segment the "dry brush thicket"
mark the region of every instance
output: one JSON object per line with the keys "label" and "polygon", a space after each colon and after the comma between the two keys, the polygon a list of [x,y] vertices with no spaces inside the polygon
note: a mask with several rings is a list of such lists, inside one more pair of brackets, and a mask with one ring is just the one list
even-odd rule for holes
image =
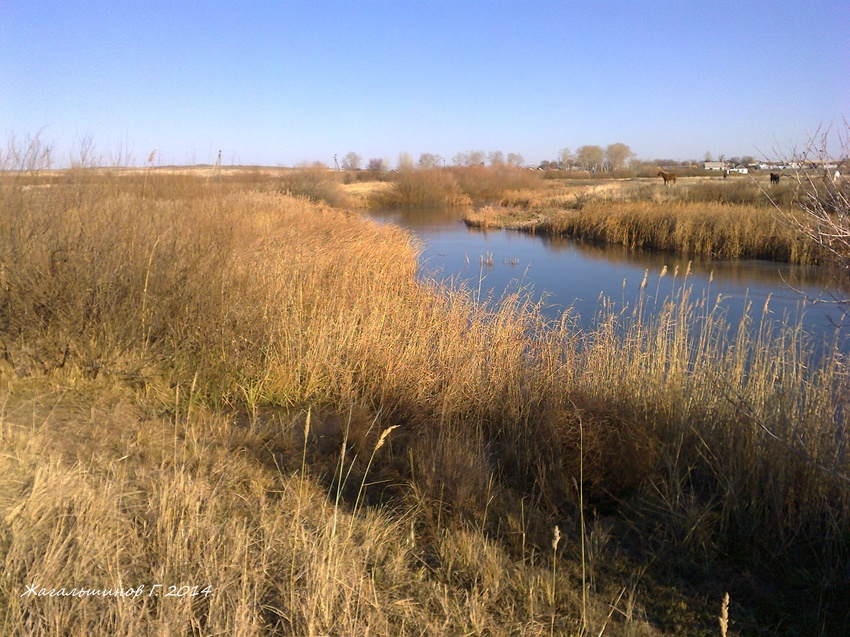
{"label": "dry brush thicket", "polygon": [[[4,632],[28,634],[560,634],[657,635],[683,629],[710,634],[723,593],[732,589],[731,623],[749,627],[845,625],[839,609],[848,591],[849,462],[846,450],[847,367],[838,354],[816,359],[796,327],[758,328],[761,312],[732,334],[709,299],[690,299],[684,286],[657,317],[642,306],[627,314],[600,314],[595,330],[579,332],[568,321],[548,322],[526,298],[509,296],[496,308],[478,306],[471,295],[416,281],[416,246],[402,230],[284,193],[274,181],[77,171],[38,176],[6,172],[0,184],[0,322],[3,409],[0,433],[0,602]],[[210,585],[215,594],[181,597],[89,598],[21,595],[36,584],[50,588]],[[555,526],[566,536],[552,549]],[[711,597],[710,610],[694,600]]]}
{"label": "dry brush thicket", "polygon": [[370,206],[378,208],[426,208],[468,206],[477,201],[498,199],[508,193],[523,189],[541,189],[544,185],[537,173],[507,165],[493,167],[471,166],[464,167],[417,169],[403,169],[389,176],[390,187],[384,190],[377,190],[370,199]]}

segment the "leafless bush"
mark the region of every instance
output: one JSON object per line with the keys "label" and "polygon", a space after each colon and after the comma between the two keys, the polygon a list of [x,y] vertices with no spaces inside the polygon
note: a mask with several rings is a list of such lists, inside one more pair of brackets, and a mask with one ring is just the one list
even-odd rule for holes
{"label": "leafless bush", "polygon": [[36,172],[40,170],[49,170],[52,165],[53,149],[40,139],[40,133],[21,141],[13,136],[8,139],[5,149],[0,148],[0,171],[23,171]]}
{"label": "leafless bush", "polygon": [[464,193],[454,176],[446,170],[440,169],[413,170],[408,169],[401,171],[395,175],[392,181],[392,187],[388,190],[375,193],[372,203],[374,207],[383,208],[420,208],[469,205],[471,201]]}
{"label": "leafless bush", "polygon": [[346,206],[346,194],[339,181],[336,174],[325,167],[320,165],[304,165],[285,173],[281,178],[280,182],[282,191],[287,194],[306,197],[315,202],[324,202],[334,206]]}
{"label": "leafless bush", "polygon": [[843,133],[839,133],[842,160],[835,159],[828,150],[829,130],[818,138],[813,138],[799,157],[795,157],[791,163],[801,167],[792,173],[800,192],[796,206],[796,211],[777,203],[776,208],[788,224],[801,234],[820,246],[831,256],[834,265],[845,281],[850,277],[850,182],[847,175],[850,149],[850,125],[845,120]]}

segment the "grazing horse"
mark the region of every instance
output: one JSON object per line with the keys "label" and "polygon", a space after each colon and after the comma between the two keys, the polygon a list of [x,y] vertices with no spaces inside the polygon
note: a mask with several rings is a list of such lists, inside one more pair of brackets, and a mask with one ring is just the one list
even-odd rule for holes
{"label": "grazing horse", "polygon": [[779,183],[780,179],[780,174],[771,172],[770,175],[770,185],[777,184]]}
{"label": "grazing horse", "polygon": [[658,174],[659,177],[662,177],[665,186],[676,185],[677,175],[674,173],[670,173],[663,171],[659,171]]}

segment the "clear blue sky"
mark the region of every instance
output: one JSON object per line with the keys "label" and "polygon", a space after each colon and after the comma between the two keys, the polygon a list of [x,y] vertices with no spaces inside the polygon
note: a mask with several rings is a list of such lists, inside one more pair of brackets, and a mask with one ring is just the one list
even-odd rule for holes
{"label": "clear blue sky", "polygon": [[399,154],[439,153],[449,162],[457,152],[475,150],[522,153],[528,164],[555,158],[560,148],[625,142],[641,158],[701,159],[707,154],[768,156],[802,147],[819,127],[845,130],[844,117],[850,118],[850,2],[844,0],[561,2],[439,0],[254,2],[71,1],[0,0],[0,134],[21,139],[38,133],[65,160],[82,139],[90,138],[101,156],[129,151],[140,166],[156,148],[159,163],[211,163],[221,148],[224,163],[286,165],[317,160],[330,164],[350,151],[395,162]]}

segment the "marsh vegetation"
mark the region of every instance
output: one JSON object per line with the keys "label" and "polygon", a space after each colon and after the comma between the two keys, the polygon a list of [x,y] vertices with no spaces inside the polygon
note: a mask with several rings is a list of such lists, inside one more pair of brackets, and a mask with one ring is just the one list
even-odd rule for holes
{"label": "marsh vegetation", "polygon": [[[847,451],[848,372],[840,354],[813,358],[807,336],[793,327],[731,330],[709,302],[681,293],[657,312],[602,313],[589,331],[546,318],[528,298],[517,294],[486,308],[470,292],[416,280],[416,244],[402,230],[320,202],[324,195],[298,192],[298,183],[259,173],[209,176],[79,169],[49,173],[7,169],[0,177],[0,391],[0,550],[3,556],[0,595],[4,631],[13,634],[431,634],[716,635],[725,592],[732,633],[847,631],[846,600],[850,590],[850,458]],[[26,595],[35,584],[49,589],[147,587],[141,596],[127,598]],[[486,191],[514,202],[538,196],[538,185],[524,182]],[[169,597],[148,595],[153,584],[210,587],[212,593]],[[458,174],[438,188],[475,198]],[[753,308],[746,321],[759,325],[762,308]]]}
{"label": "marsh vegetation", "polygon": [[578,184],[567,182],[546,190],[511,192],[486,206],[470,209],[464,218],[470,226],[486,228],[509,228],[554,234],[592,243],[621,245],[631,249],[663,250],[710,257],[761,259],[803,264],[828,264],[831,255],[821,245],[800,233],[798,226],[804,216],[798,212],[801,200],[819,188],[824,197],[829,195],[829,186],[813,183],[811,190],[803,191],[797,182],[770,187],[764,177],[760,181],[744,176],[729,179],[700,177],[679,179],[676,188],[661,188],[657,180],[633,180]]}

